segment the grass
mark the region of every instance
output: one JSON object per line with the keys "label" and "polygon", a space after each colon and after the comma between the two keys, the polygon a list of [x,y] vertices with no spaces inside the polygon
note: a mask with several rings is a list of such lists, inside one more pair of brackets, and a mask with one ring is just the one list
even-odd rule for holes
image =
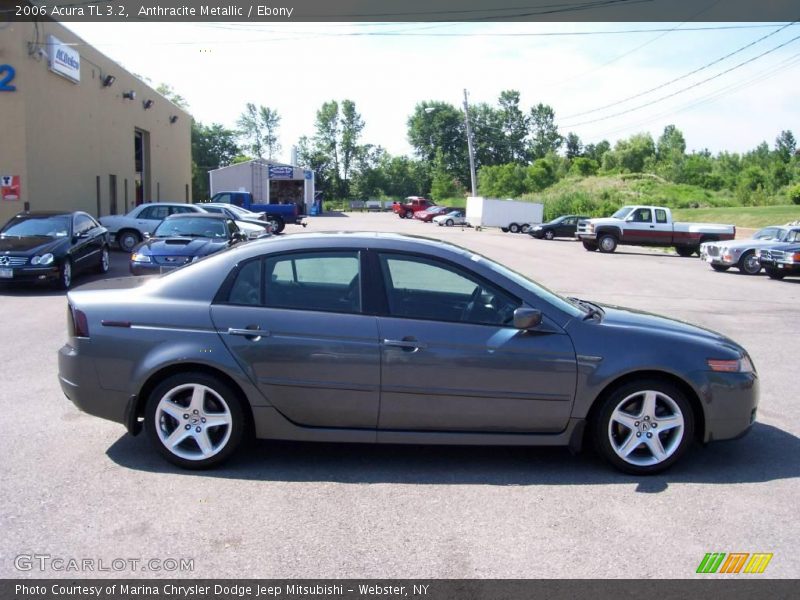
{"label": "grass", "polygon": [[800,219],[800,205],[778,205],[776,206],[742,207],[701,208],[677,209],[673,211],[674,219],[680,221],[699,222],[732,223],[738,227],[759,228],[771,225],[778,225]]}

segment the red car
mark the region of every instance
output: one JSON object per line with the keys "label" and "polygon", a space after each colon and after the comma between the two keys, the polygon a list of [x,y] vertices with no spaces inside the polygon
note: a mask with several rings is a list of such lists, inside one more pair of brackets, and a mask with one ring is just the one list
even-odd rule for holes
{"label": "red car", "polygon": [[424,210],[419,210],[414,213],[414,218],[423,222],[431,222],[435,216],[441,215],[446,213],[452,210],[450,207],[436,206],[432,206]]}
{"label": "red car", "polygon": [[393,203],[393,212],[401,218],[412,218],[415,212],[426,209],[434,205],[434,202],[425,198],[416,196],[406,197],[403,203],[397,202]]}

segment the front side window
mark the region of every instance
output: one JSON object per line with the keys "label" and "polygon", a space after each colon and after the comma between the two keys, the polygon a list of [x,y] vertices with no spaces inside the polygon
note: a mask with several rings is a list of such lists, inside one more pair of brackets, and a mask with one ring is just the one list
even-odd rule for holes
{"label": "front side window", "polygon": [[359,253],[355,251],[343,251],[341,252],[319,252],[297,253],[266,257],[265,262],[265,305],[269,307],[305,310],[357,313],[361,311],[361,285]]}
{"label": "front side window", "polygon": [[85,215],[77,215],[74,220],[73,231],[75,235],[80,235],[87,232],[92,229],[96,226],[94,221],[89,217]]}
{"label": "front side window", "polygon": [[513,319],[513,312],[521,303],[507,293],[475,276],[455,266],[423,257],[406,255],[380,254],[380,263],[386,287],[387,301],[390,315],[396,317],[491,325],[508,325]]}
{"label": "front side window", "polygon": [[169,208],[165,206],[149,206],[142,210],[138,217],[139,219],[150,220],[162,220],[166,218],[169,214]]}

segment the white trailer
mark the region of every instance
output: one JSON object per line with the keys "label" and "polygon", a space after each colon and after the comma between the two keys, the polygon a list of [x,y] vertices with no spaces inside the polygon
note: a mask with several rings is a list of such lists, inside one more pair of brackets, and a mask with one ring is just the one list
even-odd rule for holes
{"label": "white trailer", "polygon": [[499,227],[503,232],[521,233],[527,233],[531,226],[542,222],[543,212],[543,205],[538,203],[478,197],[468,197],[466,211],[466,221],[475,228],[490,227]]}

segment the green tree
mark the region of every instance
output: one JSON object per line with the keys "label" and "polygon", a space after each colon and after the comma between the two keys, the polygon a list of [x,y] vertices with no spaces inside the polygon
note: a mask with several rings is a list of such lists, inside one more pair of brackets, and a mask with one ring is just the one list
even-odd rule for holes
{"label": "green tree", "polygon": [[263,106],[259,106],[258,114],[259,116],[259,121],[263,131],[263,141],[267,154],[268,158],[275,158],[281,151],[282,147],[279,141],[278,134],[281,118],[276,110]]}
{"label": "green tree", "polygon": [[579,137],[575,132],[569,132],[565,139],[566,158],[573,159],[583,155],[583,146]]}
{"label": "green tree", "polygon": [[498,101],[500,128],[504,135],[498,159],[501,163],[512,162],[522,164],[527,163],[528,155],[525,141],[528,135],[528,118],[520,107],[520,93],[516,90],[506,90],[501,93]]}
{"label": "green tree", "polygon": [[281,119],[277,111],[264,106],[257,106],[252,103],[247,103],[245,109],[237,121],[240,139],[244,140],[248,145],[248,149],[258,158],[264,158],[265,150],[268,158],[274,158],[281,148],[277,133]]}
{"label": "green tree", "polygon": [[536,159],[545,157],[548,153],[555,152],[559,149],[563,142],[563,138],[559,133],[555,121],[555,113],[552,107],[540,103],[530,110],[529,124],[530,138],[529,145],[531,158]]}
{"label": "green tree", "polygon": [[462,111],[447,103],[426,101],[417,105],[408,120],[408,140],[418,158],[432,164],[440,150],[442,166],[449,174],[456,176],[465,188],[469,180],[469,166],[464,119],[464,115]]}
{"label": "green tree", "polygon": [[586,177],[596,175],[599,169],[599,165],[596,160],[586,157],[578,157],[574,158],[570,169],[570,173]]}
{"label": "green tree", "polygon": [[623,172],[638,173],[643,172],[646,162],[655,156],[655,144],[652,137],[649,133],[639,133],[633,135],[626,140],[621,140],[617,142],[613,151],[617,158],[619,167]]}
{"label": "green tree", "polygon": [[156,88],[156,92],[163,96],[182,109],[188,111],[189,106],[187,100],[181,95],[177,93],[171,85],[165,83],[161,83]]}
{"label": "green tree", "polygon": [[797,151],[796,141],[791,130],[783,130],[776,139],[775,145],[776,145],[775,149],[781,161],[788,164]]}
{"label": "green tree", "polygon": [[673,125],[667,125],[657,142],[656,151],[657,173],[670,181],[677,182],[683,178],[682,170],[684,165],[686,144],[683,134]]}
{"label": "green tree", "polygon": [[585,146],[583,155],[595,161],[599,164],[601,164],[605,153],[612,149],[610,144],[607,140],[603,140],[597,144],[588,144]]}
{"label": "green tree", "polygon": [[480,195],[492,197],[519,197],[531,190],[526,187],[526,167],[516,163],[507,163],[507,164],[482,167],[478,173],[478,187]]}
{"label": "green tree", "polygon": [[446,166],[443,151],[437,151],[433,162],[431,188],[431,197],[436,201],[442,201],[451,198],[462,196],[465,194],[465,187],[459,180],[450,173]]}
{"label": "green tree", "polygon": [[195,201],[204,200],[209,197],[209,182],[208,171],[232,164],[236,156],[241,152],[236,142],[236,132],[225,128],[221,125],[216,123],[206,127],[201,123],[193,121],[191,131],[192,165],[192,194]]}
{"label": "green tree", "polygon": [[357,156],[363,152],[359,145],[359,139],[365,124],[357,110],[354,102],[350,100],[344,99],[341,105],[341,118],[340,122],[341,128],[338,142],[341,159],[342,177],[343,187],[341,197],[349,197],[349,190],[348,188],[352,165]]}

